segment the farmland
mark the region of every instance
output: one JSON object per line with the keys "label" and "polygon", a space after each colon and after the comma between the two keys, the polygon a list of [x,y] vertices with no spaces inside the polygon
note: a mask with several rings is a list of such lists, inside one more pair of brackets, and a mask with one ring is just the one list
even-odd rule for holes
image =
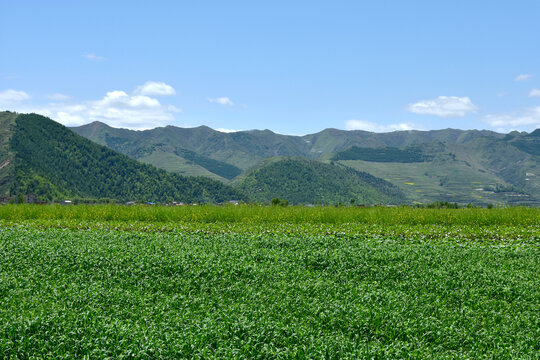
{"label": "farmland", "polygon": [[236,206],[160,207],[11,205],[0,207],[0,358],[413,358],[534,358],[539,353],[540,317],[540,210],[527,208],[487,209],[325,208]]}

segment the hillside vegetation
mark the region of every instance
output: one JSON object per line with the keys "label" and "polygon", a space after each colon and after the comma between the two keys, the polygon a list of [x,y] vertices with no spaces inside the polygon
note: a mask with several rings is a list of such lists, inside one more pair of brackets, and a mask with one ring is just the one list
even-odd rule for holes
{"label": "hillside vegetation", "polygon": [[[371,156],[370,151],[349,151],[338,153],[334,156],[340,164],[386,179],[403,190],[411,201],[426,203],[438,201],[445,201],[461,203],[492,204],[524,204],[534,206],[540,205],[540,157],[519,150],[513,143],[506,140],[490,137],[479,137],[462,144],[435,143],[419,145],[418,160],[426,154],[430,157],[429,161],[406,162],[402,159],[408,152],[375,159]],[[405,147],[404,151],[411,149]]]}
{"label": "hillside vegetation", "polygon": [[[353,146],[364,148],[381,148],[390,147],[399,149],[415,145],[436,142],[445,142],[453,144],[461,144],[478,137],[504,138],[504,134],[487,131],[449,129],[429,131],[398,131],[390,133],[373,133],[365,131],[347,131],[335,129],[327,129],[315,134],[296,136],[277,134],[269,130],[257,130],[223,133],[204,126],[193,128],[182,128],[170,126],[141,131],[114,128],[99,122],[72,128],[78,134],[136,159],[148,154],[148,150],[175,153],[178,157],[175,162],[160,160],[161,156],[154,157],[155,165],[170,170],[176,167],[187,174],[191,171],[200,172],[200,168],[183,166],[180,158],[185,157],[181,152],[186,150],[194,152],[201,156],[232,165],[246,171],[265,159],[278,156],[294,156],[315,159],[331,154],[349,149]],[[199,165],[213,173],[213,169],[200,161],[193,159],[193,165]]]}
{"label": "hillside vegetation", "polygon": [[[181,165],[181,158],[191,161],[192,165],[203,167],[209,171],[227,179],[238,169],[245,170],[255,165],[265,158],[277,156],[303,156],[310,151],[308,144],[297,137],[276,134],[268,130],[260,131],[256,130],[231,133],[223,133],[204,126],[193,128],[181,128],[170,126],[142,131],[135,131],[124,129],[116,129],[99,122],[96,122],[71,129],[78,134],[136,159],[155,151],[174,153],[177,157],[176,162],[181,170],[190,171],[188,167]],[[219,169],[218,162],[229,166],[224,173],[219,174]],[[176,165],[168,163],[167,167],[172,168]],[[208,158],[215,161],[211,163]],[[198,157],[193,156],[194,152]]]}
{"label": "hillside vegetation", "polygon": [[10,193],[10,186],[15,180],[13,168],[13,159],[14,155],[10,148],[9,144],[15,125],[15,119],[17,114],[9,112],[0,112],[0,197],[7,197]]}
{"label": "hillside vegetation", "polygon": [[425,154],[417,147],[401,149],[392,147],[374,148],[369,148],[354,146],[349,149],[335,154],[332,158],[334,160],[361,160],[375,162],[398,162],[403,163],[422,162],[431,160],[434,156]]}
{"label": "hillside vegetation", "polygon": [[[479,204],[511,204],[540,205],[540,129],[531,133],[513,132],[509,134],[501,134],[490,131],[448,129],[429,131],[399,131],[388,133],[372,133],[364,131],[346,131],[335,129],[327,129],[315,134],[300,136],[280,135],[267,130],[242,131],[234,133],[223,133],[204,126],[193,128],[180,128],[172,126],[142,131],[112,128],[102,123],[96,122],[73,129],[80,134],[140,161],[174,172],[186,175],[201,175],[227,182],[239,183],[234,177],[244,178],[247,172],[265,165],[265,160],[275,157],[300,157],[308,159],[333,161],[387,180],[402,190],[407,196],[408,202],[421,202],[446,201]],[[254,193],[256,199],[267,198]],[[295,174],[283,175],[283,179]]]}
{"label": "hillside vegetation", "polygon": [[399,189],[383,179],[377,178],[367,173],[354,170],[313,160],[298,158],[284,158],[270,161],[266,164],[250,172],[244,177],[238,180],[236,187],[240,190],[250,195],[253,200],[260,202],[269,202],[274,198],[281,198],[295,204],[335,204],[339,203],[348,204],[351,200],[356,204],[375,204],[379,203],[392,204],[397,204],[405,201],[405,197]]}
{"label": "hillside vegetation", "polygon": [[202,177],[185,177],[174,174],[134,161],[126,156],[94,143],[74,133],[67,128],[45,117],[33,114],[17,116],[15,129],[10,143],[14,156],[14,168],[16,181],[11,184],[11,194],[34,194],[45,200],[64,197],[101,198],[108,198],[120,200],[137,200],[152,201],[219,202],[235,199],[247,199],[244,195],[220,182]]}

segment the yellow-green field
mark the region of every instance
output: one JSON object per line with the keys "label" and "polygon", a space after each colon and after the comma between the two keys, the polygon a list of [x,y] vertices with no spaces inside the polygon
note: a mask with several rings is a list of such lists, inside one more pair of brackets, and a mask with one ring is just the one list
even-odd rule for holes
{"label": "yellow-green field", "polygon": [[64,206],[60,205],[21,205],[0,205],[0,220],[51,220],[114,221],[171,222],[235,223],[239,222],[256,224],[263,223],[280,223],[339,224],[378,224],[395,225],[399,224],[410,225],[422,224],[457,225],[538,225],[540,217],[540,208],[514,207],[486,209],[475,208],[455,209],[422,209],[407,207],[305,207],[301,206],[275,207],[253,205],[225,206],[204,205],[194,206],[152,206],[90,205]]}

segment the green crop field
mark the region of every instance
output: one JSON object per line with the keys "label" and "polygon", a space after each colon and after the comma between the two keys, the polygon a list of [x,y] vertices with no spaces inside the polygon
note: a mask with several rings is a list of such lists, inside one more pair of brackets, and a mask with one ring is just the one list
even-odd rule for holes
{"label": "green crop field", "polygon": [[148,359],[207,358],[381,358],[488,358],[538,358],[540,344],[540,209],[523,208],[489,209],[329,208],[232,206],[160,207],[88,206],[37,206],[13,205],[0,207],[0,358],[125,358]]}

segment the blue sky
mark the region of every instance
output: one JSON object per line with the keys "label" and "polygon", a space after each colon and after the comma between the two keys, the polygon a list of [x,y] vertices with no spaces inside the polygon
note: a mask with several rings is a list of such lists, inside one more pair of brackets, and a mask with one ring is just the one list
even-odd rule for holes
{"label": "blue sky", "polygon": [[42,113],[70,127],[98,120],[114,126],[141,129],[171,124],[184,127],[204,125],[223,130],[269,129],[283,134],[308,134],[327,128],[358,129],[381,132],[405,129],[425,130],[447,128],[532,131],[540,125],[540,1],[534,1],[250,1],[19,1],[0,1],[0,47],[0,109]]}

